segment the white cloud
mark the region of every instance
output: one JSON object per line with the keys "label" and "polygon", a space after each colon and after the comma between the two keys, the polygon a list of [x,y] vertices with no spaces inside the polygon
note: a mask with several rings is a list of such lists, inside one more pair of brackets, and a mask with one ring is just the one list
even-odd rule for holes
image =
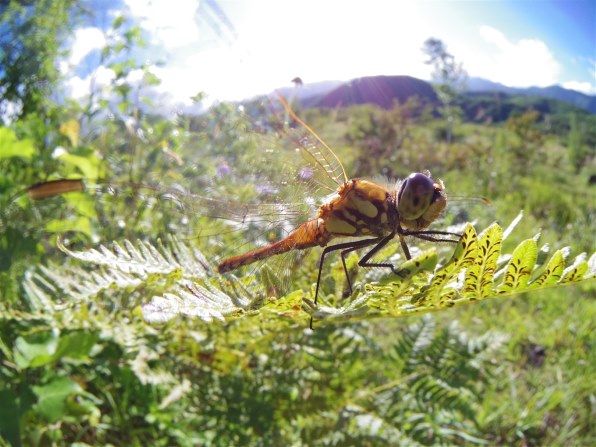
{"label": "white cloud", "polygon": [[[287,2],[268,1],[256,6],[243,8],[238,4],[228,4],[224,9],[228,17],[207,21],[207,15],[214,13],[206,7],[196,11],[197,1],[186,0],[157,15],[158,9],[140,8],[140,0],[126,0],[133,14],[143,17],[141,26],[151,34],[156,33],[168,52],[167,61],[156,73],[162,80],[161,90],[182,102],[199,91],[205,91],[213,99],[240,99],[256,94],[269,92],[275,88],[291,84],[291,79],[299,75],[307,82],[335,79],[346,80],[355,77],[382,74],[407,74],[427,78],[431,68],[425,65],[420,49],[425,38],[429,36],[431,25],[427,25],[417,8],[404,9],[390,3],[380,3],[371,9],[371,16],[364,15],[361,4],[341,3],[341,20],[329,21],[338,15],[338,3],[334,2],[295,6]],[[168,23],[177,26],[186,40],[166,39],[158,30],[167,29]],[[320,37],[325,29],[333,38]],[[220,37],[222,29],[226,32],[224,37]],[[398,17],[401,26],[395,26]]]}
{"label": "white cloud", "polygon": [[173,2],[158,0],[147,2],[147,0],[124,0],[133,16],[139,20],[142,27],[148,32],[151,39],[170,48],[179,47],[193,43],[199,36],[195,16],[199,4],[198,0],[177,0]]}
{"label": "white cloud", "polygon": [[58,68],[60,72],[64,77],[65,94],[74,99],[80,99],[86,97],[90,94],[92,88],[100,83],[110,82],[108,71],[113,77],[113,71],[102,67],[98,68],[84,78],[73,74],[86,56],[93,51],[103,48],[106,44],[106,38],[103,32],[98,27],[83,27],[75,30],[70,45],[70,50],[66,58],[58,60]]}
{"label": "white cloud", "polygon": [[87,27],[85,28],[80,28],[75,31],[68,62],[69,65],[75,67],[82,61],[84,57],[94,50],[103,48],[105,46],[106,42],[104,33],[98,28],[94,27]]}
{"label": "white cloud", "polygon": [[588,82],[570,81],[562,82],[562,86],[567,89],[578,91],[587,94],[592,95],[596,95],[596,85],[592,83]]}
{"label": "white cloud", "polygon": [[104,66],[99,66],[97,69],[84,78],[77,76],[73,76],[66,81],[66,88],[68,96],[74,99],[84,99],[93,91],[97,91],[109,85],[114,78],[115,80],[115,74],[113,70]]}
{"label": "white cloud", "polygon": [[561,66],[547,45],[542,40],[526,38],[515,41],[510,40],[500,31],[490,26],[481,26],[479,32],[484,41],[489,44],[484,50],[464,60],[465,65],[471,75],[481,77],[513,87],[522,87],[537,86],[542,87],[556,84],[559,80]]}
{"label": "white cloud", "polygon": [[[447,21],[443,13],[436,11],[436,5],[422,2],[405,9],[401,3],[369,0],[365,12],[361,4],[349,2],[307,2],[296,6],[289,2],[279,0],[248,4],[234,0],[218,2],[224,12],[219,15],[210,3],[202,3],[198,0],[179,0],[172,2],[157,0],[123,0],[129,11],[121,11],[140,24],[149,39],[148,48],[140,52],[148,65],[165,62],[151,69],[163,82],[153,92],[167,95],[167,103],[175,107],[192,105],[190,97],[201,91],[207,93],[211,99],[241,99],[289,84],[292,78],[299,76],[307,82],[326,80],[345,80],[360,76],[406,74],[429,80],[431,67],[423,63],[422,44],[430,36],[441,38],[470,74],[512,86],[545,86],[559,83],[563,69],[545,42],[533,38],[513,39],[495,27],[483,26],[478,31],[467,22]],[[75,46],[68,64],[79,63],[90,51],[105,45],[104,37],[97,28],[84,28],[76,32]],[[80,98],[92,85],[90,77],[71,79],[71,91]],[[594,82],[577,82],[564,84],[578,90],[594,92]],[[112,81],[108,73],[97,71],[95,86]],[[587,80],[580,76],[565,76],[569,79]]]}

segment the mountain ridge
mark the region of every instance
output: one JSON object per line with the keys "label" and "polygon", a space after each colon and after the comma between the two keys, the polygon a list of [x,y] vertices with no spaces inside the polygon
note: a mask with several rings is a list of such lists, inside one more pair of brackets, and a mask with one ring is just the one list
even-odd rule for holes
{"label": "mountain ridge", "polygon": [[[362,104],[374,104],[385,109],[391,108],[395,100],[403,103],[411,96],[417,96],[425,102],[432,105],[438,105],[439,101],[431,83],[411,76],[401,75],[381,75],[356,78],[349,81],[326,81],[309,84],[302,84],[292,88],[283,88],[279,90],[282,95],[299,99],[303,107],[324,107],[331,108]],[[559,86],[519,88],[511,87],[481,78],[469,78],[468,88],[464,95],[494,94],[498,93],[513,96],[526,96],[561,101],[584,110],[592,114],[596,114],[596,96],[589,95]]]}

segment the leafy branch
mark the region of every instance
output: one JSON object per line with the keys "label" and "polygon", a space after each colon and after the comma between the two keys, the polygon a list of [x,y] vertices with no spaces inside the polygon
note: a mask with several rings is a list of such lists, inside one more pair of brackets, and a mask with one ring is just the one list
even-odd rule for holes
{"label": "leafy branch", "polygon": [[[511,254],[503,254],[501,250],[504,233],[500,225],[494,224],[478,235],[472,224],[467,224],[462,237],[451,258],[445,265],[437,267],[438,257],[434,247],[400,266],[398,280],[394,276],[386,277],[377,284],[367,284],[359,294],[347,304],[338,308],[326,306],[318,309],[310,308],[315,317],[328,322],[347,319],[368,319],[376,317],[395,317],[432,312],[459,305],[509,295],[514,295],[529,291],[575,283],[596,277],[596,252],[588,260],[585,253],[580,254],[566,267],[566,259],[570,252],[569,248],[558,249],[547,262],[549,246],[545,245],[538,249],[539,234],[520,243]],[[520,220],[516,219],[512,227]]]}
{"label": "leafy branch", "polygon": [[337,306],[326,303],[317,307],[299,291],[277,299],[263,297],[259,276],[251,275],[241,278],[234,275],[220,276],[199,251],[178,241],[165,245],[160,242],[156,245],[140,241],[135,245],[128,241],[113,244],[111,249],[104,246],[84,251],[70,251],[59,240],[58,247],[71,257],[97,268],[44,268],[26,278],[25,285],[32,309],[47,309],[55,296],[62,295],[62,311],[70,303],[93,300],[106,295],[112,300],[125,297],[129,306],[137,298],[143,317],[149,322],[165,322],[179,315],[210,322],[215,319],[224,321],[241,318],[249,314],[267,320],[282,319],[305,324],[310,313],[322,325],[349,320],[395,317],[432,312],[462,304],[579,282],[596,277],[596,253],[588,260],[585,252],[565,266],[570,250],[566,248],[558,250],[548,259],[549,245],[538,248],[539,235],[521,242],[510,255],[501,253],[502,239],[509,234],[511,228],[504,231],[495,223],[478,235],[472,224],[467,224],[462,237],[449,261],[440,266],[437,251],[433,248],[400,265],[396,275],[387,275],[379,281],[360,286],[352,297]]}

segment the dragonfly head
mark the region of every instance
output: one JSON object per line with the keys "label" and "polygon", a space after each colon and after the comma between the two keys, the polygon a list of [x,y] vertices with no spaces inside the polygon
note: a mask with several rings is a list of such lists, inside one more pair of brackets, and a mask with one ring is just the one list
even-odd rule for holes
{"label": "dragonfly head", "polygon": [[427,227],[433,221],[437,218],[446,205],[447,201],[443,182],[439,180],[433,180],[429,171],[425,171],[422,173],[412,173],[403,181],[398,194],[397,208],[400,220],[404,227],[412,229],[422,229]]}

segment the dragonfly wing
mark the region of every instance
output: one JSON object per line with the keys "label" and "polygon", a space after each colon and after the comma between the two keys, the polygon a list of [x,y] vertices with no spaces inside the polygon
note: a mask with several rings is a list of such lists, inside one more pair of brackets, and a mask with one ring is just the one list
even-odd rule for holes
{"label": "dragonfly wing", "polygon": [[277,96],[287,115],[293,119],[296,124],[288,133],[290,142],[289,147],[295,147],[295,150],[300,153],[305,163],[306,168],[311,170],[316,184],[328,189],[332,189],[333,192],[348,181],[348,177],[342,164],[338,157],[328,144],[312,129],[299,117],[295,113],[285,99],[278,92]]}
{"label": "dragonfly wing", "polygon": [[[122,178],[126,175],[127,181],[114,180],[95,182],[97,187],[83,193],[96,200],[96,213],[101,224],[97,226],[101,240],[140,237],[146,228],[162,236],[171,232],[182,233],[182,237],[220,234],[214,247],[219,246],[217,258],[239,254],[284,238],[301,223],[317,214],[321,201],[346,181],[342,165],[331,149],[287,107],[286,112],[294,121],[294,127],[289,127],[280,118],[284,102],[275,106],[269,100],[253,107],[222,104],[190,122],[188,136],[176,133],[176,146],[182,155],[177,163],[170,163],[155,152],[156,163],[130,175],[129,168],[117,166],[113,167],[113,175]],[[45,196],[58,194],[62,192],[35,187]],[[243,237],[231,237],[225,233],[237,230]],[[176,215],[165,208],[173,205],[178,210]],[[215,218],[232,224],[216,223]],[[116,231],[108,232],[111,227]]]}

